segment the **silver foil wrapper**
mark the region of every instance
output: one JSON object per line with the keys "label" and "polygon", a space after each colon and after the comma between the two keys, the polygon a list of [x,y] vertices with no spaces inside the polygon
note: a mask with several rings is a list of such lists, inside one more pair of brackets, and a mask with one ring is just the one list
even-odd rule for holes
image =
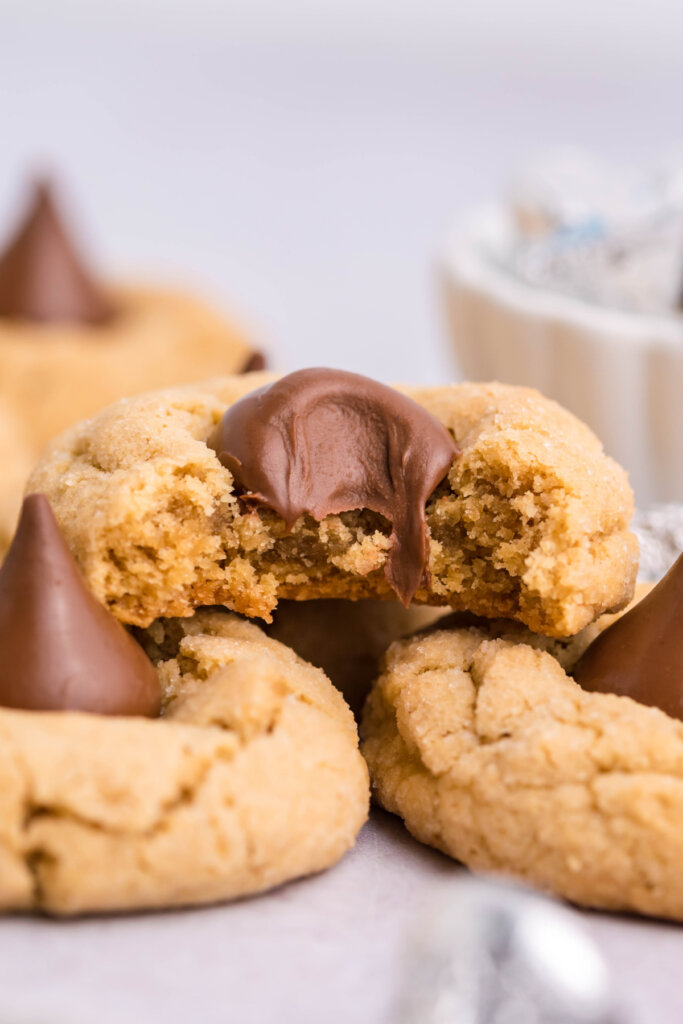
{"label": "silver foil wrapper", "polygon": [[407,952],[403,991],[393,1020],[398,1024],[616,1024],[624,1019],[616,1016],[609,994],[609,979],[601,957],[593,943],[576,922],[574,915],[551,900],[519,888],[474,878],[466,878],[444,886],[434,906],[415,929]]}
{"label": "silver foil wrapper", "polygon": [[633,524],[634,531],[638,537],[640,545],[640,558],[639,579],[644,582],[652,582],[660,579],[683,551],[683,506],[676,504],[661,504],[636,512]]}

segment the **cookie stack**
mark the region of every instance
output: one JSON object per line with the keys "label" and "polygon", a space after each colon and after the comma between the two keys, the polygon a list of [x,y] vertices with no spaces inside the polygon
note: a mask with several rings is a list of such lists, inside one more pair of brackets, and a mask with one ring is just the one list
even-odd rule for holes
{"label": "cookie stack", "polygon": [[[583,424],[533,391],[496,384],[463,384],[430,389],[393,389],[353,374],[315,368],[278,379],[253,373],[128,399],[71,428],[49,446],[30,479],[21,527],[0,576],[0,644],[20,644],[23,682],[0,672],[3,778],[0,905],[39,908],[56,913],[193,903],[244,895],[331,865],[351,846],[367,814],[370,778],[377,801],[403,818],[412,834],[472,867],[520,877],[584,904],[683,917],[676,867],[683,844],[683,732],[672,687],[649,686],[647,673],[662,617],[674,629],[678,575],[614,623],[633,597],[638,545],[629,528],[633,502],[625,474]],[[362,757],[352,713],[329,678],[291,649],[323,652],[336,682],[350,682],[358,705],[377,649],[389,647],[362,714]],[[128,681],[119,689],[92,653],[110,650],[128,666],[113,674]],[[34,599],[16,597],[31,569]],[[665,655],[656,664],[661,684],[672,664]],[[429,629],[401,640],[414,619]],[[287,600],[285,624],[278,621],[278,603]]]}

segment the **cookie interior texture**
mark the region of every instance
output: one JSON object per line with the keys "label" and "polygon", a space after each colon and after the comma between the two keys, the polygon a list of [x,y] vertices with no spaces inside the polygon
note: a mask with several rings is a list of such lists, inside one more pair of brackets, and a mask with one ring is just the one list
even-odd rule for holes
{"label": "cookie interior texture", "polygon": [[567,672],[604,623],[592,625],[586,634],[564,642],[535,636],[519,625],[500,622],[424,634],[395,643],[387,654],[383,671],[366,704],[361,732],[376,798],[387,809],[402,816],[411,834],[477,870],[493,871],[530,882],[583,905],[683,919],[683,885],[679,868],[683,854],[683,723],[625,697],[584,692]]}
{"label": "cookie interior texture", "polygon": [[200,612],[189,620],[157,622],[140,639],[156,663],[165,694],[162,719],[120,718],[64,712],[43,713],[0,710],[0,808],[0,910],[38,909],[59,915],[210,902],[250,894],[331,865],[351,847],[367,815],[369,792],[367,769],[359,751],[353,715],[325,676],[254,626],[223,612]]}
{"label": "cookie interior texture", "polygon": [[[30,479],[29,489],[47,493],[66,538],[95,594],[124,622],[144,626],[162,616],[188,616],[197,606],[219,604],[268,622],[279,598],[393,598],[384,571],[391,544],[389,522],[365,509],[325,517],[321,522],[303,516],[288,534],[281,518],[267,509],[249,510],[234,492],[232,476],[205,442],[228,405],[271,378],[255,374],[217,380],[204,386],[150,394],[121,402],[67,432],[49,448]],[[629,527],[633,498],[624,471],[604,454],[595,436],[573,416],[531,390],[501,385],[466,384],[405,391],[450,429],[463,454],[455,459],[449,475],[427,502],[430,585],[417,591],[416,601],[520,620],[536,632],[559,636],[575,634],[603,611],[623,606],[631,597],[637,564],[637,542]]]}

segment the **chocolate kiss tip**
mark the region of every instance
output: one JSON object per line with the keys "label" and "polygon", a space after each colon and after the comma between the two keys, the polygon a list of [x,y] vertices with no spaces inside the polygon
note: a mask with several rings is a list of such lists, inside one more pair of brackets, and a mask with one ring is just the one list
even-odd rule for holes
{"label": "chocolate kiss tip", "polygon": [[265,355],[260,350],[255,350],[248,358],[240,372],[244,374],[252,372],[263,371],[266,367],[267,363]]}
{"label": "chocolate kiss tip", "polygon": [[573,671],[574,679],[586,690],[627,696],[640,703],[657,707],[672,717],[683,719],[683,635],[681,629],[683,618],[683,554],[654,589],[628,612],[597,637],[580,658]]}
{"label": "chocolate kiss tip", "polygon": [[52,190],[45,180],[34,183],[33,193],[26,216],[0,256],[0,317],[43,323],[62,323],[101,324],[110,319],[114,311],[105,292],[79,256],[59,214]]}
{"label": "chocolate kiss tip", "polygon": [[17,531],[0,573],[0,702],[1,706],[38,711],[79,711],[113,715],[157,716],[160,706],[160,685],[156,671],[138,644],[88,590],[75,561],[63,539],[46,495],[35,493],[25,498]]}

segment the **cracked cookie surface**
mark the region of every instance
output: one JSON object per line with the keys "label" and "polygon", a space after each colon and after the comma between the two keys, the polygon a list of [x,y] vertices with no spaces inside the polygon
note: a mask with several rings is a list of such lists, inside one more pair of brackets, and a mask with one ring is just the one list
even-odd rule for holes
{"label": "cracked cookie surface", "polygon": [[[389,522],[365,509],[328,516],[320,522],[303,515],[289,532],[276,512],[246,507],[234,490],[232,476],[205,442],[229,404],[272,379],[263,373],[217,380],[198,387],[155,393],[122,402],[70,430],[50,447],[29,480],[29,489],[46,492],[66,539],[95,595],[123,622],[144,626],[162,616],[189,615],[197,606],[218,604],[268,621],[280,598],[394,598],[384,572],[391,544]],[[604,611],[624,606],[632,594],[637,562],[637,543],[629,528],[633,501],[624,471],[605,455],[593,434],[570,414],[532,390],[501,385],[464,384],[428,389],[402,389],[449,428],[461,453],[427,503],[430,584],[418,590],[415,601],[517,619],[537,632],[559,636],[575,634]]]}
{"label": "cracked cookie surface", "polygon": [[164,692],[164,717],[154,720],[108,717],[67,712],[26,712],[0,709],[0,906],[3,910],[37,909],[58,915],[203,903],[247,895],[332,865],[351,847],[367,815],[369,793],[367,769],[359,752],[355,724],[349,708],[324,675],[252,625],[222,611],[200,613],[187,620],[159,621],[139,637],[157,666]]}
{"label": "cracked cookie surface", "polygon": [[442,631],[397,642],[388,651],[383,672],[367,701],[361,731],[376,798],[386,809],[400,815],[413,836],[475,869],[514,876],[583,905],[683,919],[683,885],[680,868],[683,852],[683,723],[625,697],[585,692],[565,672],[592,638],[591,634],[566,645],[531,635],[516,625],[492,624]]}

